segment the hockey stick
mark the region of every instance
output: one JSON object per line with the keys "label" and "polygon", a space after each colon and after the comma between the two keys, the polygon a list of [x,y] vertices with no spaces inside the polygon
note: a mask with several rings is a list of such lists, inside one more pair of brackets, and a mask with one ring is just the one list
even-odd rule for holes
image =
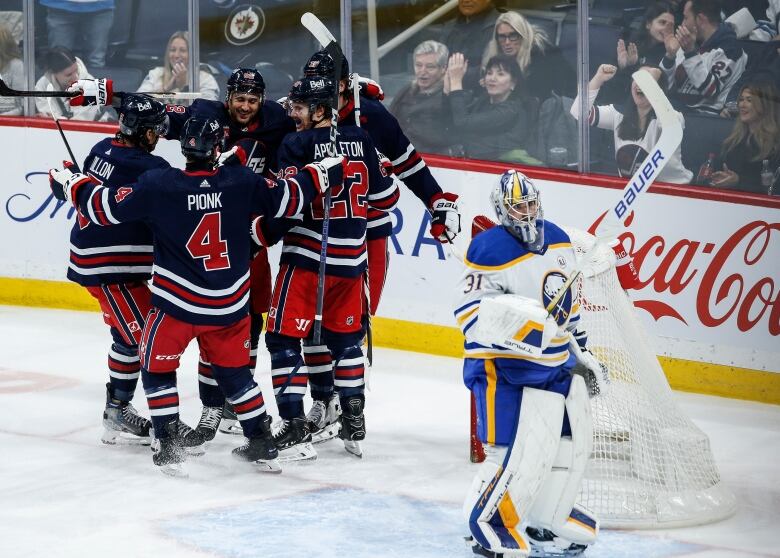
{"label": "hockey stick", "polygon": [[[72,98],[82,94],[78,92],[59,91],[49,90],[45,91],[31,90],[18,90],[10,88],[0,77],[0,97],[35,97],[44,98],[48,97],[61,98]],[[203,95],[199,92],[135,92],[138,94],[143,94],[162,99],[197,99]],[[117,96],[123,92],[116,92]]]}
{"label": "hockey stick", "polygon": [[[73,164],[73,167],[78,174],[80,172],[80,168],[74,154],[68,141],[58,118],[55,114],[52,102],[52,97],[47,97],[47,100],[50,112],[53,118]],[[53,86],[50,82],[47,87],[47,91],[53,90]]]}
{"label": "hockey stick", "polygon": [[[334,73],[333,80],[335,84],[331,112],[330,138],[332,151],[334,155],[338,154],[337,133],[339,101],[339,84],[341,72],[343,54],[341,49],[334,37],[323,23],[313,13],[307,12],[301,16],[301,23],[318,41],[331,57],[334,62]],[[317,294],[315,315],[313,340],[316,346],[320,344],[324,301],[324,288],[327,252],[330,215],[331,190],[327,189],[323,205],[323,213],[322,236],[318,276]]]}

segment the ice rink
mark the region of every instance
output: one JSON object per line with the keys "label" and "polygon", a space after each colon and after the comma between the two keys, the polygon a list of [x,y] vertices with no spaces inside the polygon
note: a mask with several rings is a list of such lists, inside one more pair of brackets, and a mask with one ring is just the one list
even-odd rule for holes
{"label": "ice rink", "polygon": [[[166,478],[153,465],[148,447],[105,446],[100,441],[107,372],[104,360],[111,338],[99,314],[0,306],[0,557],[155,557],[294,558],[303,557],[396,558],[466,558],[473,555],[461,540],[467,533],[460,514],[460,504],[476,467],[468,462],[468,393],[461,383],[459,360],[377,348],[367,401],[367,438],[362,461],[347,454],[338,440],[318,446],[319,460],[307,464],[287,465],[282,475],[260,474],[248,465],[233,462],[229,454],[241,438],[221,434],[211,443],[205,456],[188,461],[189,479]],[[605,531],[585,555],[595,558],[780,556],[780,406],[679,393],[678,398],[685,412],[710,436],[712,448],[725,484],[737,494],[738,510],[732,518],[709,526],[656,531]],[[196,352],[187,351],[178,375],[183,419],[194,427],[201,409],[197,395]],[[266,395],[270,394],[267,353],[260,357],[257,374]],[[134,403],[145,416],[149,414],[139,385]]]}

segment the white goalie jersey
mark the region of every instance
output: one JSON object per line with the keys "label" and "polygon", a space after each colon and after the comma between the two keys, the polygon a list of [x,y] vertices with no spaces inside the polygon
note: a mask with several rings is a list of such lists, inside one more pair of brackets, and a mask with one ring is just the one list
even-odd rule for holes
{"label": "white goalie jersey", "polygon": [[478,325],[481,302],[506,293],[534,299],[545,309],[559,292],[576,266],[576,257],[568,235],[554,224],[544,221],[544,250],[539,253],[529,251],[501,225],[481,233],[472,240],[465,258],[466,271],[459,285],[460,299],[455,311],[456,320],[466,339],[464,357],[482,359],[503,358],[524,360],[526,365],[546,367],[559,367],[569,359],[569,337],[567,330],[574,331],[578,325],[580,306],[578,281],[561,297],[551,312],[558,328],[551,337],[546,333],[543,321],[530,319],[513,337],[520,344],[540,347],[536,353],[509,348],[504,344],[488,344]]}

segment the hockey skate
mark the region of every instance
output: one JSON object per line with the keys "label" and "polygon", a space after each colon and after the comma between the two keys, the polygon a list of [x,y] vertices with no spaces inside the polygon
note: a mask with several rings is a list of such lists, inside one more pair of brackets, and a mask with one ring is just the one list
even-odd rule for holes
{"label": "hockey skate", "polygon": [[548,529],[539,529],[532,527],[526,527],[526,533],[531,544],[531,552],[529,556],[533,558],[567,558],[581,555],[586,550],[587,545],[574,543],[557,535]]}
{"label": "hockey skate", "polygon": [[113,398],[111,393],[110,384],[106,384],[106,405],[103,415],[103,422],[104,432],[100,440],[105,444],[112,445],[118,444],[137,445],[150,445],[150,432],[151,422],[139,415],[133,405],[128,402],[122,402]]}
{"label": "hockey skate", "polygon": [[202,413],[199,422],[195,430],[203,436],[205,441],[208,442],[212,441],[216,435],[217,430],[223,415],[223,406],[211,407],[203,406]]}
{"label": "hockey skate", "polygon": [[339,419],[341,426],[339,436],[344,442],[345,451],[357,457],[362,458],[362,449],[359,441],[365,440],[365,420],[363,412],[364,402],[362,398],[356,397],[347,399],[347,403]]}
{"label": "hockey skate", "polygon": [[243,435],[243,430],[237,418],[237,416],[231,404],[226,401],[223,410],[221,420],[219,426],[219,431],[227,434],[238,435]]}
{"label": "hockey skate", "polygon": [[260,431],[258,435],[247,439],[245,444],[232,450],[232,455],[239,460],[251,462],[257,466],[261,471],[279,474],[282,470],[277,458],[279,454],[271,433],[271,422],[270,417],[266,415],[260,426]]}
{"label": "hockey skate", "polygon": [[151,446],[153,452],[153,463],[158,466],[163,474],[174,477],[187,478],[188,474],[181,464],[186,460],[186,455],[183,447],[178,444],[176,439],[177,427],[176,421],[171,421],[164,426],[170,436],[161,439],[157,438],[153,438]]}
{"label": "hockey skate", "polygon": [[277,430],[273,436],[273,440],[279,451],[279,462],[288,462],[314,460],[317,458],[317,453],[312,444],[312,437],[307,425],[305,417],[296,417],[292,419],[282,419],[278,426]]}
{"label": "hockey skate", "polygon": [[307,426],[312,434],[312,443],[315,444],[321,443],[334,438],[338,435],[341,427],[339,420],[341,413],[341,409],[338,395],[333,393],[327,402],[319,400],[314,400],[312,407],[306,416]]}
{"label": "hockey skate", "polygon": [[[205,439],[203,434],[193,429],[183,422],[178,418],[165,424],[168,431],[169,437],[173,439],[178,446],[183,449],[184,453],[190,456],[202,456],[205,452]],[[153,449],[155,441],[154,427],[150,431],[152,439]]]}

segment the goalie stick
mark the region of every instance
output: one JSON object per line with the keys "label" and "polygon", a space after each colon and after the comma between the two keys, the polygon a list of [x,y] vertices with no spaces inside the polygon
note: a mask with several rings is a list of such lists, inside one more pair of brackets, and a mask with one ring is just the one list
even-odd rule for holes
{"label": "goalie stick", "polygon": [[[599,246],[616,238],[623,227],[625,219],[631,211],[636,209],[638,199],[653,183],[681,143],[683,134],[682,127],[672,106],[655,80],[646,70],[639,70],[631,75],[650,103],[661,126],[661,134],[658,141],[624,187],[618,200],[611,204],[606,214],[596,228],[596,242],[580,259],[581,264],[575,269],[547,306],[548,313],[552,311],[582,273],[587,263]],[[476,435],[475,402],[472,395],[472,429],[470,439],[470,456],[472,462],[482,462],[485,458],[484,450]],[[579,360],[580,348],[570,331],[570,346]],[[486,218],[478,224],[484,231]]]}
{"label": "goalie stick", "polygon": [[[59,91],[49,90],[45,91],[31,90],[18,90],[10,88],[0,77],[0,97],[33,97],[44,98],[48,97],[61,98],[72,98],[81,94],[77,92]],[[200,92],[136,92],[142,94],[162,99],[196,99],[202,96]],[[116,92],[117,96],[122,92]]]}

